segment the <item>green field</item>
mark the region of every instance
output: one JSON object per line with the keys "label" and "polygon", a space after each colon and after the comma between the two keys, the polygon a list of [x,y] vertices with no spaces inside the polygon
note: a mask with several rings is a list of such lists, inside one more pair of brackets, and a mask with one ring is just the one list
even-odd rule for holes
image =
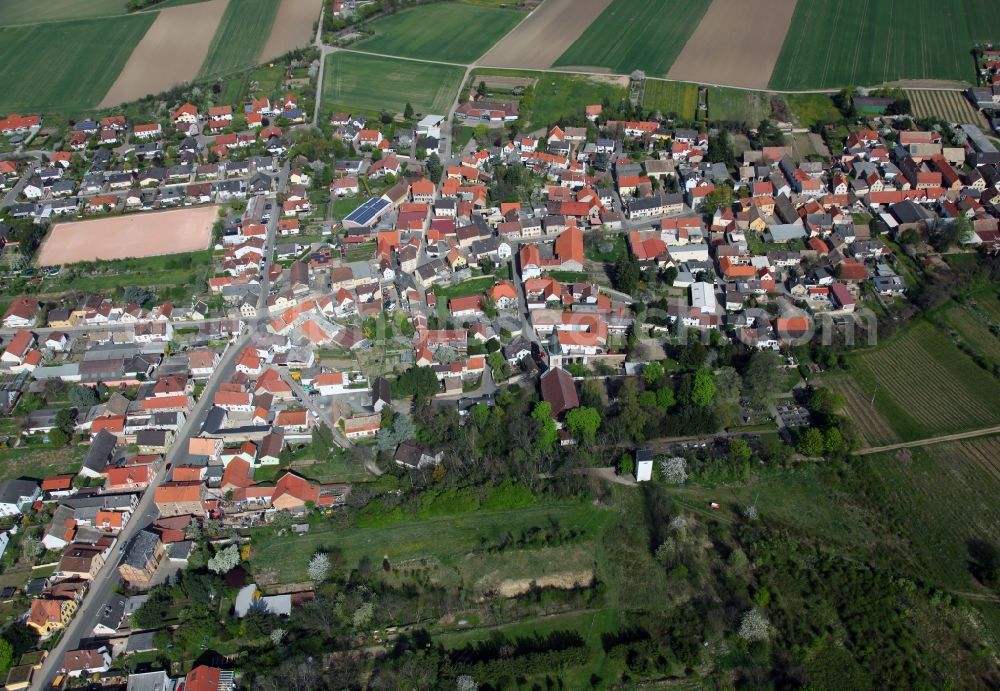
{"label": "green field", "polygon": [[524,14],[514,10],[505,10],[450,3],[439,3],[403,10],[377,19],[366,26],[376,34],[358,43],[360,49],[383,54],[460,63],[471,63],[484,54],[490,47],[524,18]]}
{"label": "green field", "polygon": [[126,8],[126,0],[3,0],[0,4],[0,25],[25,24],[64,20],[99,16],[125,14]]}
{"label": "green field", "polygon": [[[585,105],[601,104],[606,97],[615,106],[627,97],[627,89],[619,84],[579,75],[573,75],[556,72],[535,72],[504,69],[477,69],[473,76],[472,83],[477,84],[481,76],[510,76],[536,80],[529,104],[522,100],[521,118],[536,127],[545,128],[563,119],[570,118],[583,119]],[[516,96],[497,93],[496,101],[520,100]]]}
{"label": "green field", "polygon": [[433,291],[438,299],[448,299],[473,295],[481,294],[494,285],[495,281],[495,276],[484,276],[477,277],[449,287],[434,286]]}
{"label": "green field", "polygon": [[269,0],[241,0],[229,2],[215,34],[199,73],[200,78],[228,73],[257,64],[262,50],[269,36],[278,8],[279,3]]}
{"label": "green field", "polygon": [[[4,66],[0,76],[0,102],[5,113],[14,111],[43,112],[70,110],[77,113],[96,106],[113,83],[134,49],[156,17],[154,12],[114,18],[90,19],[0,28],[0,63]],[[43,56],[53,50],[58,50],[58,59],[48,59]]]}
{"label": "green field", "polygon": [[460,88],[463,70],[458,67],[410,61],[346,52],[337,52],[327,57],[324,73],[322,99],[325,112],[339,111],[356,112],[361,110],[373,113],[384,111],[402,113],[408,101],[417,113],[448,113]]}
{"label": "green field", "polygon": [[[904,441],[986,427],[1000,423],[1000,387],[996,379],[975,364],[950,341],[946,335],[926,321],[919,321],[875,348],[851,355],[850,362],[855,381],[868,398],[875,397],[874,407]],[[862,413],[856,410],[851,415],[857,419]]]}
{"label": "green field", "polygon": [[[965,6],[959,2],[941,2],[937,0],[830,0],[823,2],[799,2],[769,83],[773,89],[837,88],[856,85],[870,86],[901,79],[936,79],[969,81],[975,78]],[[990,3],[990,10],[996,15],[996,3]]]}
{"label": "green field", "polygon": [[825,94],[788,94],[784,97],[789,109],[802,127],[810,127],[814,124],[839,121],[842,117],[841,113],[834,105],[829,95]]}
{"label": "green field", "polygon": [[957,333],[958,337],[978,355],[984,358],[993,366],[1000,364],[1000,336],[990,330],[1000,328],[1000,321],[987,309],[974,304],[955,304],[944,311],[943,316],[944,322]]}
{"label": "green field", "polygon": [[969,36],[975,42],[996,44],[1000,39],[1000,12],[994,0],[963,0]]}
{"label": "green field", "polygon": [[721,87],[708,87],[708,116],[711,121],[727,121],[740,122],[756,126],[762,120],[770,117],[771,113],[770,95],[766,93]]}
{"label": "green field", "polygon": [[606,67],[619,74],[627,74],[637,69],[646,71],[649,76],[665,75],[709,6],[711,0],[659,0],[653,3],[646,0],[614,0],[605,10],[556,61],[555,66],[589,66]]}
{"label": "green field", "polygon": [[666,115],[672,113],[685,120],[693,120],[697,118],[698,96],[698,86],[694,84],[650,79],[645,82],[642,105],[645,110],[657,110]]}

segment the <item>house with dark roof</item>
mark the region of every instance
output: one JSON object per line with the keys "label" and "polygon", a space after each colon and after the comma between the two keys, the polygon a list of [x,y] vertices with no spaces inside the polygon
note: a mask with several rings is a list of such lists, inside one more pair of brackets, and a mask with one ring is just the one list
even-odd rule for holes
{"label": "house with dark roof", "polygon": [[572,376],[565,370],[561,368],[553,368],[542,375],[540,382],[541,393],[542,399],[550,404],[553,418],[561,418],[565,412],[580,405],[578,396]]}
{"label": "house with dark roof", "polygon": [[37,482],[30,480],[18,480],[6,480],[0,486],[0,517],[14,516],[21,513],[21,507],[35,501],[40,494],[40,488]]}
{"label": "house with dark roof", "polygon": [[119,568],[119,572],[124,580],[133,586],[144,587],[148,585],[165,553],[165,548],[156,532],[148,530],[141,530],[127,545]]}
{"label": "house with dark roof", "polygon": [[90,478],[100,478],[105,469],[114,459],[119,441],[118,437],[102,428],[93,439],[78,475]]}

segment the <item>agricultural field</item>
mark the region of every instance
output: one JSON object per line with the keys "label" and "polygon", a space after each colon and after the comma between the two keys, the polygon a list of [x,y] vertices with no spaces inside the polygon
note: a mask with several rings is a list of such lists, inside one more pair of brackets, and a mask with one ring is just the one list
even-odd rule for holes
{"label": "agricultural field", "polygon": [[198,75],[204,77],[227,74],[256,64],[270,34],[273,22],[278,11],[278,4],[272,0],[241,0],[237,2],[231,0],[227,6]]}
{"label": "agricultural field", "polygon": [[[42,112],[79,111],[96,107],[156,17],[154,12],[112,18],[88,19],[0,28],[0,64],[4,65],[0,78],[0,91],[5,112],[15,111]],[[39,51],[52,46],[59,46],[59,59],[38,59]]]}
{"label": "agricultural field", "polygon": [[402,114],[408,101],[418,113],[447,113],[453,104],[462,80],[463,72],[461,67],[409,61],[347,52],[338,52],[327,56],[322,87],[322,102],[326,112],[345,110],[349,112],[359,110],[375,113],[386,110]]}
{"label": "agricultural field", "polygon": [[88,0],[84,2],[80,0],[46,0],[42,3],[38,0],[4,0],[0,5],[0,25],[27,24],[121,14],[126,13],[126,0]]}
{"label": "agricultural field", "polygon": [[979,113],[968,100],[961,91],[905,90],[912,106],[914,115],[919,118],[928,117],[936,117],[951,123],[982,125],[982,118]]}
{"label": "agricultural field", "polygon": [[665,114],[674,113],[683,120],[693,120],[697,118],[699,86],[689,83],[647,79],[645,83],[642,105],[645,110],[657,110]]}
{"label": "agricultural field", "polygon": [[554,64],[555,66],[592,67],[604,67],[615,73],[628,74],[634,70],[643,70],[651,76],[665,76],[710,5],[710,0],[661,0],[655,3],[644,0],[614,0],[607,8]]}
{"label": "agricultural field", "polygon": [[[960,351],[946,336],[928,322],[919,321],[873,349],[850,355],[850,362],[854,378],[864,395],[875,398],[874,406],[903,440],[911,440],[991,426],[1000,423],[1000,386],[996,380]],[[852,418],[857,419],[864,415],[852,410]]]}
{"label": "agricultural field", "polygon": [[518,100],[521,104],[521,119],[527,121],[534,127],[544,128],[564,118],[583,119],[585,105],[602,103],[606,97],[610,103],[619,103],[628,96],[624,78],[605,78],[566,74],[558,72],[525,72],[513,70],[487,69],[477,69],[473,76],[471,84],[478,84],[479,80],[489,76],[514,77],[535,80],[530,101],[523,100],[513,95],[497,94],[495,100],[506,101]]}
{"label": "agricultural field", "polygon": [[708,116],[711,121],[730,121],[746,123],[756,127],[762,120],[771,116],[771,95],[762,92],[718,87],[708,87]]}
{"label": "agricultural field", "polygon": [[[955,304],[945,310],[942,316],[945,323],[956,332],[957,336],[976,353],[994,366],[1000,364],[1000,320],[986,309],[974,304]],[[996,330],[995,334],[991,329]]]}
{"label": "agricultural field", "polygon": [[526,15],[515,10],[495,9],[452,3],[438,3],[403,10],[377,19],[367,25],[376,35],[355,45],[360,49],[383,54],[467,64],[482,56],[498,40],[512,29]]}
{"label": "agricultural field", "polygon": [[837,88],[854,85],[876,85],[897,80],[938,80],[971,81],[975,76],[965,9],[961,2],[942,3],[937,0],[829,0],[825,2],[799,2],[770,81],[771,89]]}
{"label": "agricultural field", "polygon": [[842,376],[834,376],[822,379],[822,385],[839,393],[844,397],[845,403],[843,412],[848,415],[867,445],[873,447],[884,446],[901,440],[887,420],[871,402],[872,396],[868,394],[850,377]]}
{"label": "agricultural field", "polygon": [[1000,13],[995,2],[991,0],[963,0],[964,7],[969,36],[972,41],[978,43],[991,43],[996,46],[1000,39]]}
{"label": "agricultural field", "polygon": [[322,4],[322,0],[281,0],[268,37],[257,57],[257,62],[264,62],[283,55],[292,50],[312,44],[315,32],[314,25],[319,17]]}

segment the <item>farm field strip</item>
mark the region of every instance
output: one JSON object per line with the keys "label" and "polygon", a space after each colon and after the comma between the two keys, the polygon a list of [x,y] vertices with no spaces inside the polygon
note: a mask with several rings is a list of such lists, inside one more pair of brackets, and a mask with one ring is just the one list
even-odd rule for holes
{"label": "farm field strip", "polygon": [[[55,22],[14,27],[0,27],[0,62],[4,67],[0,75],[0,90],[4,111],[34,111],[49,112],[67,110],[80,111],[95,107],[106,92],[156,18],[156,13],[142,13],[127,16]],[[50,50],[58,46],[58,57],[39,59],[39,51]]]}
{"label": "farm field strip", "polygon": [[974,72],[965,8],[961,3],[943,3],[933,0],[829,0],[825,2],[798,2],[792,21],[770,80],[771,88],[783,89],[837,88],[852,85],[876,85],[897,80],[929,79],[961,81],[973,80]]}
{"label": "farm field strip", "polygon": [[642,105],[644,109],[658,110],[665,114],[670,113],[676,113],[678,117],[687,120],[694,120],[697,116],[699,87],[693,84],[652,79],[646,79]]}
{"label": "farm field strip", "polygon": [[281,0],[276,16],[272,24],[270,33],[257,60],[263,62],[280,56],[290,51],[307,45],[312,42],[314,31],[313,26],[320,13],[322,3],[318,0]]}
{"label": "farm field strip", "polygon": [[389,55],[467,64],[482,56],[493,44],[522,20],[525,15],[517,10],[487,8],[463,4],[439,3],[409,8],[377,19],[366,26],[376,34],[355,44],[359,49]]}
{"label": "farm field strip", "polygon": [[913,90],[905,90],[910,99],[914,114],[918,117],[937,117],[949,122],[982,125],[981,117],[961,91]]}
{"label": "farm field strip", "polygon": [[989,320],[986,314],[979,314],[970,307],[956,305],[945,312],[944,319],[974,351],[1000,364],[1000,338],[989,331]]}
{"label": "farm field strip", "polygon": [[840,393],[845,398],[845,410],[867,443],[872,446],[889,444],[899,441],[899,437],[885,418],[871,403],[871,396],[865,394],[856,382],[846,377],[838,377],[825,380],[823,384]]}
{"label": "farm field strip", "polygon": [[635,70],[643,70],[651,76],[666,75],[671,66],[708,9],[711,0],[660,0],[654,3],[643,0],[614,0],[611,4],[555,62],[554,66],[573,67],[591,66],[606,68],[618,74],[628,74]]}
{"label": "farm field strip", "polygon": [[996,44],[1000,39],[1000,13],[995,2],[991,0],[962,0],[964,8],[970,39],[974,42]]}
{"label": "farm field strip", "polygon": [[229,0],[203,63],[198,73],[199,78],[225,74],[256,64],[265,44],[269,37],[273,23],[278,11],[278,3],[273,0]]}
{"label": "farm field strip", "polygon": [[100,16],[123,15],[126,11],[126,0],[43,0],[3,0],[0,4],[0,25],[28,24],[86,18]]}
{"label": "farm field strip", "polygon": [[322,87],[322,99],[324,111],[359,109],[375,113],[386,110],[402,113],[408,101],[419,113],[446,113],[450,109],[459,90],[465,72],[459,67],[340,51],[327,56]]}

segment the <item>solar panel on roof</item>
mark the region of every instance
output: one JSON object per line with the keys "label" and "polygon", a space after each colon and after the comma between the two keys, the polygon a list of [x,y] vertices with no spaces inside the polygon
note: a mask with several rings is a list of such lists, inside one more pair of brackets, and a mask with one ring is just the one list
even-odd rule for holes
{"label": "solar panel on roof", "polygon": [[344,218],[344,223],[352,223],[361,226],[366,226],[372,223],[372,221],[380,215],[384,209],[388,207],[389,202],[382,197],[369,199]]}

